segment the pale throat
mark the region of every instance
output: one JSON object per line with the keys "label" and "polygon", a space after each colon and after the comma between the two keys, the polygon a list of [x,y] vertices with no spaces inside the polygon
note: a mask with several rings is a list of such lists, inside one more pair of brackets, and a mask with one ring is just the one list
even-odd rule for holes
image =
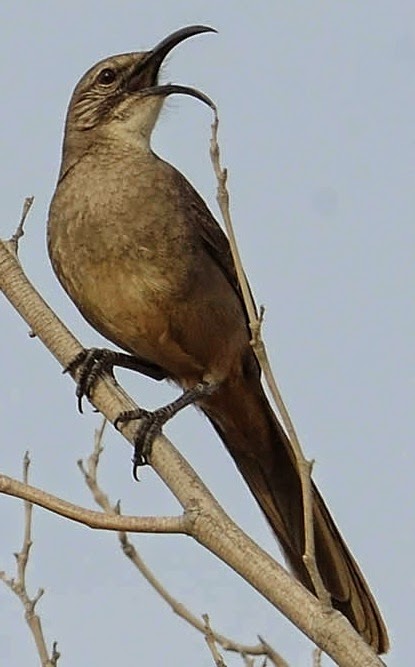
{"label": "pale throat", "polygon": [[157,121],[164,100],[161,98],[149,98],[142,101],[142,103],[138,102],[127,110],[121,110],[107,126],[106,131],[110,137],[118,142],[136,149],[146,152],[150,151],[151,136]]}

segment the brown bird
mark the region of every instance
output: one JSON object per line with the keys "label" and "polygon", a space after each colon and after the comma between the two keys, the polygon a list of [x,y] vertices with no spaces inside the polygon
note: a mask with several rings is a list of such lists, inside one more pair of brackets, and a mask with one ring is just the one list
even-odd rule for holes
{"label": "brown bird", "polygon": [[[173,33],[150,51],[117,55],[99,62],[82,77],[75,89],[68,110],[59,179],[50,209],[48,232],[49,255],[59,280],[87,321],[105,337],[130,354],[89,351],[82,360],[85,364],[78,395],[89,393],[99,372],[117,365],[138,369],[156,378],[170,378],[186,391],[171,412],[143,413],[151,437],[172,412],[193,400],[203,410],[223,441],[270,524],[296,577],[313,592],[313,587],[303,562],[304,536],[302,493],[296,463],[285,433],[268,402],[261,385],[259,368],[251,348],[247,316],[227,239],[202,199],[182,174],[151,151],[151,135],[166,96],[175,93],[188,94],[210,103],[202,93],[182,86],[157,84],[160,66],[171,49],[186,38],[212,29],[193,25]],[[359,568],[341,536],[317,488],[313,485],[314,519],[317,564],[334,606],[341,611],[378,654],[388,651],[387,631],[376,603]]]}

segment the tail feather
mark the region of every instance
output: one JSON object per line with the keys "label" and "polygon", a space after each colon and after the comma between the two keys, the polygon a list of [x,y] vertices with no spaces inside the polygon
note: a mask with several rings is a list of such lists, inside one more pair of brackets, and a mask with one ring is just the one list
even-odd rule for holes
{"label": "tail feather", "polygon": [[[294,456],[288,440],[267,399],[259,382],[255,378],[255,382],[243,380],[235,384],[228,383],[203,402],[202,408],[227,448],[266,517],[281,546],[290,567],[301,582],[314,593],[313,586],[303,560],[305,541],[301,484]],[[332,598],[333,606],[343,613],[357,630],[378,654],[388,651],[389,643],[386,628],[374,598],[357,564],[339,532],[317,488],[312,483],[316,560],[323,581]]]}

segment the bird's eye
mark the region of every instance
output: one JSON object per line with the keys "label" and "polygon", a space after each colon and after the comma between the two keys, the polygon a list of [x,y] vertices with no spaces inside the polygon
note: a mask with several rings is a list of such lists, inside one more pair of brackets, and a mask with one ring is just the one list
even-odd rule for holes
{"label": "bird's eye", "polygon": [[113,83],[115,81],[116,77],[116,72],[114,69],[110,68],[104,68],[99,74],[97,78],[98,83],[102,84],[103,85],[109,85]]}

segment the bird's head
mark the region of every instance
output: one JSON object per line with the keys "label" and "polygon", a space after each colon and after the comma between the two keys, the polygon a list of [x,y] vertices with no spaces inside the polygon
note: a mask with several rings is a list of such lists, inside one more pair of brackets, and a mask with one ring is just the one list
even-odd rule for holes
{"label": "bird's head", "polygon": [[209,97],[194,88],[173,84],[159,85],[158,78],[161,65],[168,54],[174,47],[189,37],[206,32],[215,32],[214,29],[204,26],[189,26],[172,33],[149,51],[116,55],[100,61],[85,73],[76,86],[71,99],[68,111],[65,130],[64,151],[68,152],[81,154],[94,143],[116,140],[148,149],[151,135],[164,100],[168,96],[176,93],[190,95],[215,108]]}

